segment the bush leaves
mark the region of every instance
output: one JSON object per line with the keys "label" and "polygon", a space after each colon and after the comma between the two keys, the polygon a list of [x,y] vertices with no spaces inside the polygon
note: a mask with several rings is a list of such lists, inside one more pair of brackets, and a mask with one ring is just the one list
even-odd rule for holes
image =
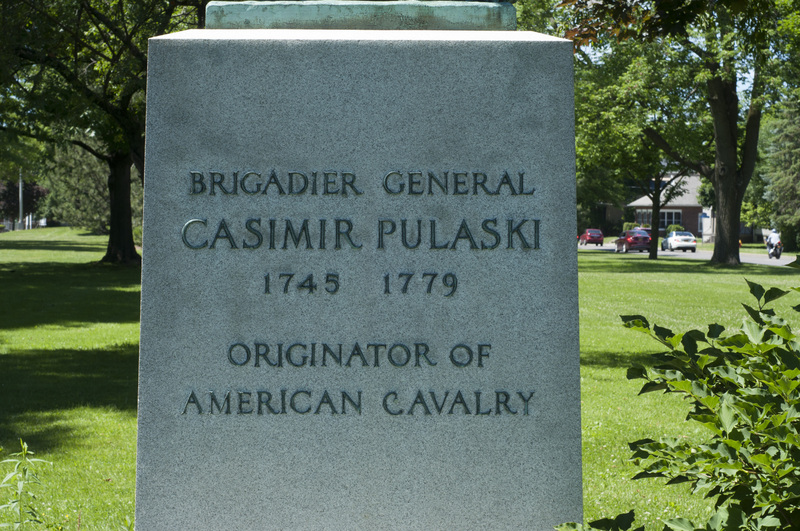
{"label": "bush leaves", "polygon": [[[647,334],[666,347],[667,351],[653,356],[655,362],[652,368],[632,367],[627,370],[627,379],[645,379],[639,394],[658,391],[683,394],[692,407],[687,419],[706,427],[710,436],[703,444],[692,444],[684,439],[640,440],[629,444],[633,461],[642,469],[633,479],[663,477],[670,484],[689,482],[694,492],[715,500],[715,513],[697,525],[683,517],[667,521],[665,529],[680,531],[720,531],[732,529],[800,530],[800,373],[800,341],[787,321],[766,306],[800,287],[788,291],[773,287],[766,289],[758,283],[746,280],[750,292],[756,300],[755,306],[743,305],[747,315],[740,329],[728,331],[719,324],[709,324],[707,334],[697,330],[678,333],[648,322],[642,315],[621,316],[625,327]],[[592,522],[590,529],[627,530],[634,524],[631,513]],[[791,267],[800,268],[800,257]]]}

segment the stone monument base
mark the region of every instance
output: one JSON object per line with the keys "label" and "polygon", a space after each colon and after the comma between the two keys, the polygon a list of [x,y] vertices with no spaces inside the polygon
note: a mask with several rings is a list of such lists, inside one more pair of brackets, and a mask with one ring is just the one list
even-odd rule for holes
{"label": "stone monument base", "polygon": [[151,39],[149,48],[136,511],[137,531],[194,530],[335,529],[360,530],[514,529],[549,530],[561,522],[582,520],[578,320],[572,70],[572,45],[568,41],[526,32],[494,31],[207,30],[188,31]]}

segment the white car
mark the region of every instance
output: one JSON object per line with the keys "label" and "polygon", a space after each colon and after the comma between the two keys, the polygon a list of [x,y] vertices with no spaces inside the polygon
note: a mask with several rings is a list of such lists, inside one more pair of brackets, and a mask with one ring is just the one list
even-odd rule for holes
{"label": "white car", "polygon": [[672,231],[661,241],[661,247],[662,251],[668,250],[672,251],[677,250],[696,252],[696,248],[697,242],[695,237],[691,232],[685,231]]}

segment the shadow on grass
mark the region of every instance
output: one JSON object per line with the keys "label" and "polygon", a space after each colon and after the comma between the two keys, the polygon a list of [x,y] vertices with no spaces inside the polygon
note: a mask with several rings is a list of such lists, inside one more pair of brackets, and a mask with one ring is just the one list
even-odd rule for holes
{"label": "shadow on grass", "polygon": [[580,361],[581,366],[586,367],[621,369],[625,369],[638,365],[646,366],[648,367],[653,365],[652,353],[626,353],[602,351],[582,351]]}
{"label": "shadow on grass", "polygon": [[578,262],[578,268],[580,273],[600,273],[623,274],[640,273],[647,274],[670,273],[677,274],[686,273],[690,274],[737,275],[741,277],[756,276],[798,276],[798,270],[793,268],[751,264],[742,264],[738,266],[730,266],[714,265],[702,260],[674,258],[650,260],[645,257],[641,258],[602,253],[582,253],[581,258]]}
{"label": "shadow on grass", "polygon": [[[38,451],[46,451],[63,444],[70,438],[79,436],[57,412],[78,407],[105,407],[135,413],[137,405],[137,383],[138,345],[124,345],[119,347],[100,350],[49,350],[45,352],[12,352],[0,356],[0,445],[8,449],[17,449],[19,436]],[[27,433],[19,433],[18,417],[33,413],[38,423]]]}
{"label": "shadow on grass", "polygon": [[0,239],[0,252],[5,250],[22,251],[43,251],[66,252],[91,252],[93,253],[104,252],[106,247],[101,244],[87,242],[85,243],[71,240],[67,241],[49,241],[26,240],[21,241]]}
{"label": "shadow on grass", "polygon": [[6,329],[34,327],[38,325],[59,324],[63,325],[104,322],[136,322],[139,318],[139,297],[140,269],[136,267],[117,267],[92,264],[48,263],[0,263],[0,300],[8,301],[0,320],[0,328]]}

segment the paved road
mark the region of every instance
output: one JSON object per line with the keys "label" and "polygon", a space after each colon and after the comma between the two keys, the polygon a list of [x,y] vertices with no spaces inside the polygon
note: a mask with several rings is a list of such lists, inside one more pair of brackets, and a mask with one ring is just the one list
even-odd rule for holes
{"label": "paved road", "polygon": [[[766,250],[762,253],[750,253],[740,252],[740,260],[744,263],[778,266],[785,266],[796,259],[797,255],[790,253],[784,253],[780,259],[770,259],[767,255]],[[696,253],[679,251],[663,251],[659,250],[659,258],[679,257],[680,258],[695,259],[709,261],[712,255],[712,251],[706,251],[698,250]],[[601,246],[579,246],[579,249],[583,251],[614,252],[615,245],[607,243]],[[641,252],[636,251],[627,253],[632,256],[648,257],[648,252]]]}

